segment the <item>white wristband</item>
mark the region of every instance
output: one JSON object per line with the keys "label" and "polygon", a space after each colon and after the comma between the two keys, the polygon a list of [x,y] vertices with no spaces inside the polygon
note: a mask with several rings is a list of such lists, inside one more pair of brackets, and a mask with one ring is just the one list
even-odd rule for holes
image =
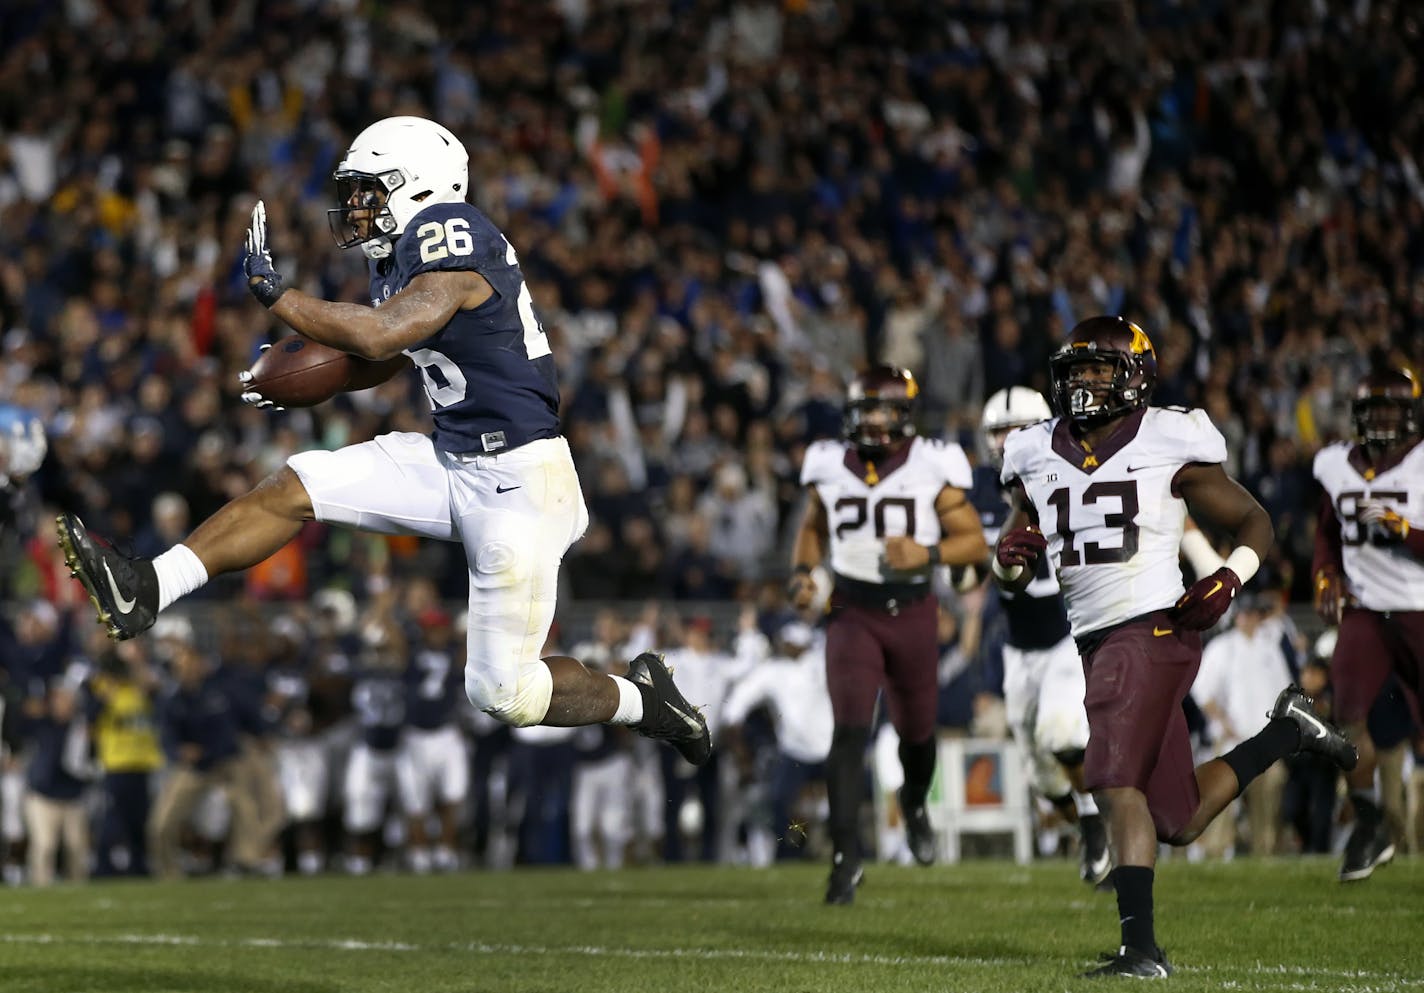
{"label": "white wristband", "polygon": [[1226,562],[1211,545],[1205,534],[1195,528],[1186,532],[1180,542],[1180,547],[1198,578],[1207,576],[1221,568]]}
{"label": "white wristband", "polygon": [[1261,564],[1258,554],[1248,546],[1238,546],[1230,554],[1224,562],[1224,566],[1232,570],[1239,578],[1244,586],[1257,572]]}
{"label": "white wristband", "polygon": [[996,555],[991,561],[991,570],[997,578],[1006,582],[1015,582],[1022,574],[1025,568],[1021,565],[1015,565],[1006,569],[998,560]]}

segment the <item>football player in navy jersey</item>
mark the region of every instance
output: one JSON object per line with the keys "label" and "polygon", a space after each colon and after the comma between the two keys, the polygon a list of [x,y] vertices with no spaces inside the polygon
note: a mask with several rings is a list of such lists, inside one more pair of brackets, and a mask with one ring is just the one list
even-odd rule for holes
{"label": "football player in navy jersey", "polygon": [[[1081,664],[1070,630],[1058,582],[1046,556],[1040,558],[1032,581],[1021,591],[998,590],[1007,626],[1007,639],[1003,650],[1005,707],[1012,732],[1030,760],[1035,788],[1056,807],[1066,821],[1077,824],[1080,834],[1080,878],[1094,886],[1104,882],[1112,868],[1106,829],[1092,795],[1084,786],[1083,763],[1090,731],[1083,701],[1085,686]],[[1014,386],[991,395],[982,412],[981,433],[990,464],[976,466],[969,496],[984,526],[986,541],[995,541],[1011,507],[999,481],[1005,440],[1010,431],[1052,418],[1048,401],[1032,387]],[[962,586],[976,585],[990,574],[987,557]]]}
{"label": "football player in navy jersey", "polygon": [[[433,436],[396,432],[339,450],[298,453],[281,469],[207,520],[187,539],[153,560],[129,558],[89,535],[77,517],[65,514],[58,521],[59,539],[71,568],[93,598],[113,637],[130,638],[151,626],[158,612],[217,575],[247,569],[288,543],[308,519],[386,534],[409,534],[463,543],[470,573],[466,693],[472,704],[506,724],[572,726],[606,722],[631,726],[646,736],[669,741],[693,764],[706,763],[712,746],[705,721],[678,691],[659,655],[646,652],[631,663],[627,678],[592,672],[570,656],[539,657],[553,617],[560,558],[587,527],[588,517],[568,445],[560,433],[554,363],[513,247],[482,212],[466,202],[469,186],[467,150],[447,128],[423,118],[395,117],[376,122],[356,137],[334,173],[340,201],[328,216],[340,247],[360,247],[369,260],[371,306],[324,301],[283,283],[268,247],[265,205],[258,201],[248,230],[244,268],[253,295],[279,319],[306,337],[362,359],[346,389],[368,389],[414,364],[424,380],[436,423]],[[249,387],[243,399],[260,407],[271,403]]]}

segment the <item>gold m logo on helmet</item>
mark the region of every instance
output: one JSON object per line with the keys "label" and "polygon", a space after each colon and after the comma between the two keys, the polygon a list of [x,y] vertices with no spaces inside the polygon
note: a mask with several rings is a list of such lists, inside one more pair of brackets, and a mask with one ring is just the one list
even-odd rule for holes
{"label": "gold m logo on helmet", "polygon": [[1155,356],[1155,350],[1149,338],[1143,330],[1133,322],[1125,322],[1131,331],[1132,339],[1129,347],[1134,354],[1151,354]]}

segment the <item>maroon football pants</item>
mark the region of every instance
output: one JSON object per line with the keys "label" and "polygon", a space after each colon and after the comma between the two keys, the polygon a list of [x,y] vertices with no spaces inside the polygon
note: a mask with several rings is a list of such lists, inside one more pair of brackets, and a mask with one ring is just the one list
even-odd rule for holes
{"label": "maroon football pants", "polygon": [[870,728],[877,694],[884,687],[889,718],[903,742],[919,743],[933,736],[937,717],[938,667],[937,599],[930,595],[901,607],[896,613],[873,607],[846,604],[833,609],[827,630],[827,680],[837,727]]}

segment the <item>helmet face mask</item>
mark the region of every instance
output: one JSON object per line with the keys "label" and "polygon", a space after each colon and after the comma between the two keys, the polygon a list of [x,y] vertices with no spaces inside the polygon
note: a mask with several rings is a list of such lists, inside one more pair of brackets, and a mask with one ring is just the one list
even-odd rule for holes
{"label": "helmet face mask", "polygon": [[867,461],[881,459],[914,436],[916,429],[913,421],[914,401],[918,394],[918,387],[913,377],[908,371],[888,366],[877,366],[856,377],[850,385],[844,416],[844,437],[856,446],[858,454]]}
{"label": "helmet face mask", "polygon": [[1098,425],[1147,406],[1156,381],[1157,367],[1155,352],[1146,334],[1136,325],[1120,317],[1093,317],[1082,322],[1074,328],[1068,340],[1049,358],[1054,402],[1060,414],[1082,425]]}
{"label": "helmet face mask", "polygon": [[1418,439],[1424,416],[1424,402],[1418,381],[1405,370],[1384,370],[1368,375],[1357,388],[1352,403],[1352,414],[1357,440],[1372,456],[1377,457]]}
{"label": "helmet face mask", "polygon": [[394,233],[397,223],[388,206],[389,193],[404,184],[404,178],[398,170],[392,170],[377,176],[350,171],[338,172],[334,176],[338,201],[342,206],[328,210],[328,221],[332,234],[340,248],[350,248],[380,237],[388,237]]}
{"label": "helmet face mask", "polygon": [[338,245],[344,249],[359,245],[369,259],[389,257],[394,242],[418,212],[433,204],[465,202],[468,191],[468,153],[451,131],[432,121],[414,117],[392,117],[374,123],[355,138],[334,173],[339,206],[328,210],[328,224]]}

